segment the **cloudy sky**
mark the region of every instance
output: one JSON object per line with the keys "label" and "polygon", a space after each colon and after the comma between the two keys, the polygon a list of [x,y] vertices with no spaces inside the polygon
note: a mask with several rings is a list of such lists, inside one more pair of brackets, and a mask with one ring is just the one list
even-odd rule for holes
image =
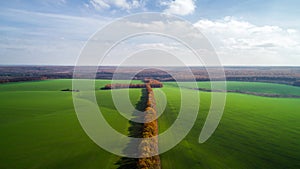
{"label": "cloudy sky", "polygon": [[[159,12],[176,15],[190,22],[204,34],[213,46],[223,65],[285,65],[300,66],[300,1],[295,0],[184,0],[11,0],[7,1],[0,1],[0,65],[74,65],[81,50],[88,39],[98,30],[114,20],[127,15],[144,12]],[[122,50],[129,48],[136,50],[141,49],[146,46],[158,47],[167,46],[166,48],[176,49],[178,45],[154,39],[150,41],[137,41],[138,43],[131,43],[122,46]],[[121,52],[115,52],[116,57],[111,57],[117,60]],[[107,63],[115,64],[114,60]],[[183,55],[182,57],[190,58]]]}

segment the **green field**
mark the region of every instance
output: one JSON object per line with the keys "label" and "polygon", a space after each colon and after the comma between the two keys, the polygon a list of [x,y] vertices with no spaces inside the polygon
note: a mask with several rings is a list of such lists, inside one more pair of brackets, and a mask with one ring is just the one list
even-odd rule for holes
{"label": "green field", "polygon": [[[243,82],[227,81],[227,90],[233,90],[245,92],[265,93],[270,94],[291,95],[300,96],[300,87],[292,86],[288,85],[271,83],[251,82]],[[209,82],[197,82],[198,87],[200,88],[207,89],[211,89],[211,83]],[[183,87],[190,88],[195,85],[191,82],[180,82],[181,86]],[[163,83],[166,85],[164,86],[173,87],[177,87],[176,83],[172,82]],[[221,89],[221,82],[211,82],[215,84],[216,88],[215,87],[216,90]]]}
{"label": "green field", "polygon": [[[72,96],[72,92],[62,92],[61,89],[71,88],[72,84],[72,80],[50,80],[48,81],[15,83],[0,85],[0,105],[1,109],[0,118],[0,169],[31,169],[38,168],[43,169],[52,168],[63,169],[86,168],[84,169],[94,168],[109,169],[118,167],[115,164],[120,158],[103,150],[90,140],[81,127],[78,121],[73,107]],[[103,114],[113,127],[120,132],[127,135],[127,129],[129,125],[128,121],[120,115],[115,109],[111,98],[110,91],[102,91],[98,90],[96,93]],[[141,94],[140,90],[131,90],[130,95],[133,103],[137,102]],[[97,81],[95,86],[102,87],[111,81]],[[122,94],[122,90],[118,91]]]}
{"label": "green field", "polygon": [[[200,111],[195,125],[187,137],[178,145],[170,151],[161,155],[161,159],[163,168],[196,168],[290,168],[300,168],[300,122],[300,99],[271,98],[231,93],[227,94],[227,101],[223,117],[216,131],[210,139],[202,145],[197,142],[208,111],[210,103],[210,93],[206,92],[200,92],[201,101],[200,104]],[[168,86],[162,89],[168,97],[168,106],[159,121],[160,130],[165,130],[175,119],[180,106],[180,94],[178,88]],[[184,89],[183,92],[188,92],[189,89]],[[253,83],[253,88],[257,85]]]}
{"label": "green field", "polygon": [[[300,168],[300,99],[292,98],[272,98],[233,93],[228,93],[224,115],[216,131],[208,141],[202,144],[198,144],[198,138],[210,106],[210,92],[200,92],[200,110],[194,127],[185,139],[173,149],[161,155],[162,168],[168,169],[235,168]],[[47,81],[0,84],[0,91],[0,169],[97,169],[109,169],[119,167],[115,163],[121,158],[103,150],[90,140],[81,127],[74,111],[71,92],[61,92],[62,89],[71,88],[72,84],[71,80],[47,80]],[[113,104],[110,90],[97,90],[96,94],[98,102],[106,119],[115,129],[124,134],[128,134],[129,122],[118,113]],[[174,83],[168,81],[162,89],[155,89],[155,91],[162,90],[168,99],[167,105],[163,115],[159,118],[159,127],[161,132],[166,130],[174,121],[180,108],[180,95],[179,90]],[[300,95],[300,88],[285,85],[261,83],[239,82],[228,82],[228,90],[244,90],[254,92]],[[135,104],[139,101],[141,94],[141,89],[130,89],[131,102]],[[111,81],[103,80],[96,80],[96,90]],[[203,88],[209,88],[209,83],[199,81],[198,85]],[[194,92],[196,91],[184,88],[183,92]],[[116,90],[121,94],[126,90]],[[188,88],[189,83],[185,83]],[[160,98],[156,98],[158,103]]]}

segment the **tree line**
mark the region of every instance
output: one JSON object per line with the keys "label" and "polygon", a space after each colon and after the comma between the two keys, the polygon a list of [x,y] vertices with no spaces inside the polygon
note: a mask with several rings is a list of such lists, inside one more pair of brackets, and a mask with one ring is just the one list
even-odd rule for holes
{"label": "tree line", "polygon": [[[150,156],[153,154],[158,154],[158,136],[158,126],[158,122],[156,118],[157,117],[156,104],[153,90],[152,89],[150,81],[147,81],[150,82],[145,84],[147,93],[147,104],[145,110],[145,114],[144,118],[145,122],[143,125],[142,138],[149,138],[149,139],[141,141],[140,145],[139,146],[139,152],[141,156]],[[161,167],[160,159],[159,155],[158,155],[150,157],[138,159],[137,169],[160,169]]]}
{"label": "tree line", "polygon": [[139,138],[147,138],[149,139],[144,139],[139,143],[138,148],[138,152],[141,157],[150,156],[146,158],[140,158],[135,162],[137,169],[161,169],[160,159],[159,155],[151,156],[154,154],[158,154],[158,136],[158,123],[157,119],[156,103],[154,93],[152,88],[160,88],[164,86],[160,81],[152,79],[144,79],[142,84],[109,84],[105,85],[102,89],[106,90],[110,89],[133,88],[143,88],[143,91],[145,91],[145,97],[142,99],[145,99],[143,110],[144,110],[145,114],[142,118],[144,118],[144,122],[139,130]]}
{"label": "tree line", "polygon": [[102,88],[100,89],[105,90],[114,89],[131,88],[146,88],[147,86],[147,84],[149,84],[151,88],[162,88],[163,86],[163,85],[160,81],[156,80],[152,80],[146,79],[144,80],[145,84],[131,84],[133,83],[127,84],[118,84],[120,83],[112,84],[107,84]]}

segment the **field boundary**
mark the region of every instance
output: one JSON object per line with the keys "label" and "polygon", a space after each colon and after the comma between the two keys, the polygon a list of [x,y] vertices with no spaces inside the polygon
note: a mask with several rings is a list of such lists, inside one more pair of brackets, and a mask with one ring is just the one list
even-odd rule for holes
{"label": "field boundary", "polygon": [[[237,93],[251,95],[266,97],[279,98],[300,98],[300,96],[296,95],[286,95],[280,94],[264,93],[252,92],[236,90],[214,90],[203,88],[197,88],[193,90],[197,90],[207,92],[222,92],[233,93]],[[191,89],[190,87],[189,89]]]}
{"label": "field boundary", "polygon": [[[135,118],[133,119],[129,121],[130,125],[128,129],[129,133],[128,136],[138,138],[153,138],[151,139],[145,139],[140,142],[136,142],[134,141],[129,143],[127,147],[124,150],[124,154],[128,153],[137,152],[139,157],[146,157],[144,158],[133,158],[123,157],[115,164],[119,165],[118,169],[135,169],[133,168],[142,169],[149,169],[147,168],[156,169],[161,169],[161,164],[159,155],[151,156],[153,154],[158,154],[158,126],[158,122],[156,118],[157,117],[156,104],[153,90],[151,89],[152,85],[150,83],[146,83],[144,88],[142,88],[142,94],[139,101],[136,105],[136,110],[133,114]],[[145,123],[137,123],[134,119],[139,119],[139,120],[145,121]],[[146,112],[142,114],[140,112]]]}

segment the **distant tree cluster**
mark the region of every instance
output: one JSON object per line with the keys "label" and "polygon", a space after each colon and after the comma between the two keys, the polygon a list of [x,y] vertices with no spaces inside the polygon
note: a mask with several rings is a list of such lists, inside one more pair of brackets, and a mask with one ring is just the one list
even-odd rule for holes
{"label": "distant tree cluster", "polygon": [[292,84],[295,86],[300,86],[300,80],[295,82]]}
{"label": "distant tree cluster", "polygon": [[[156,117],[157,117],[156,104],[154,96],[154,93],[151,87],[150,83],[146,83],[147,99],[147,105],[145,110],[146,114],[145,113],[144,120],[148,123],[144,123],[142,134],[143,139],[144,138],[150,138],[142,141],[139,146],[140,155],[145,156],[150,156],[155,153],[158,153],[158,137],[154,137],[158,135],[158,123]],[[139,158],[137,168],[142,169],[159,169],[161,168],[160,159],[158,155],[146,158]]]}
{"label": "distant tree cluster", "polygon": [[77,89],[73,90],[68,88],[69,89],[64,89],[60,91],[71,92],[79,92],[81,91]]}

